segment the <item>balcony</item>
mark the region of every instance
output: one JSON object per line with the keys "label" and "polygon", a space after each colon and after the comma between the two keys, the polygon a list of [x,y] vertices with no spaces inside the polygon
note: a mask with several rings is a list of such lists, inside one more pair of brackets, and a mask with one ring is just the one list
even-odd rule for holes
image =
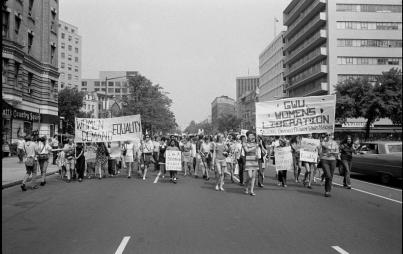
{"label": "balcony", "polygon": [[287,41],[285,47],[285,51],[289,51],[295,48],[311,35],[315,30],[317,30],[326,24],[327,17],[325,12],[320,12],[319,15],[318,15],[314,18],[305,26],[297,33],[292,37],[292,39]]}
{"label": "balcony", "polygon": [[316,0],[310,4],[307,8],[300,13],[298,18],[289,26],[288,26],[286,34],[285,34],[284,38],[288,38],[292,36],[298,32],[305,24],[307,22],[320,11],[323,11],[326,6],[326,1],[324,0]]}
{"label": "balcony", "polygon": [[297,48],[289,55],[285,58],[284,63],[287,64],[296,61],[305,54],[316,47],[322,44],[326,41],[327,37],[326,30],[322,29],[316,33],[311,37],[303,42],[304,43]]}
{"label": "balcony", "polygon": [[[283,24],[286,26],[288,26],[294,22],[298,17],[297,13],[301,12],[306,6],[311,4],[312,0],[297,0],[298,3],[293,7],[292,8],[291,12],[290,12],[287,14],[284,13],[283,16]],[[290,5],[294,3],[292,2],[291,2]],[[286,9],[287,11],[287,8]]]}
{"label": "balcony", "polygon": [[294,75],[302,70],[307,66],[311,66],[315,64],[317,62],[327,57],[327,48],[325,47],[321,47],[316,49],[310,53],[305,57],[294,64],[293,65],[285,74],[285,76],[287,76]]}
{"label": "balcony", "polygon": [[323,76],[327,75],[328,71],[327,70],[327,65],[321,64],[319,64],[315,66],[311,73],[301,74],[302,77],[297,80],[292,82],[290,80],[286,88],[288,89],[295,88],[315,80]]}
{"label": "balcony", "polygon": [[291,97],[295,97],[312,96],[319,95],[328,94],[329,91],[327,82],[320,81],[316,81],[318,82],[311,83],[304,86],[301,86],[297,88],[289,90],[289,96]]}

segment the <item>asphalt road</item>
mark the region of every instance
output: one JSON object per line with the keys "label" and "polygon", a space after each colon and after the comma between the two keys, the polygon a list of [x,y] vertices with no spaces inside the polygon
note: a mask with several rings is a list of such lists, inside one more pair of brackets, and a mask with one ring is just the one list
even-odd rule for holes
{"label": "asphalt road", "polygon": [[[88,253],[107,254],[116,253],[124,238],[128,240],[126,245],[122,244],[123,253],[309,253],[361,253],[402,253],[402,214],[401,191],[385,190],[380,186],[359,183],[360,189],[369,188],[371,192],[387,196],[386,192],[393,193],[393,201],[358,191],[334,187],[330,199],[323,196],[323,186],[316,185],[310,190],[290,180],[287,188],[277,186],[271,170],[265,180],[265,188],[257,189],[255,197],[244,194],[241,187],[227,182],[224,186],[225,192],[215,192],[213,180],[207,181],[181,176],[177,184],[173,184],[164,179],[157,184],[153,184],[155,173],[145,181],[138,179],[128,179],[124,177],[86,180],[82,183],[74,182],[68,184],[53,176],[49,178],[45,187],[23,193],[18,186],[2,190],[2,253],[20,253],[59,254]],[[353,181],[353,187],[359,185]]]}

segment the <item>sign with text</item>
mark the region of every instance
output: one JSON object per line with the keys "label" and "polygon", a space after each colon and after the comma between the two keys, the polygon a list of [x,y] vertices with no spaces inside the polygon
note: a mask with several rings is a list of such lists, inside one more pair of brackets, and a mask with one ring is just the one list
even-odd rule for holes
{"label": "sign with text", "polygon": [[96,157],[96,153],[97,147],[93,145],[85,145],[84,155],[86,160],[95,160]]}
{"label": "sign with text", "polygon": [[275,150],[275,163],[276,171],[285,170],[292,171],[293,173],[293,160],[290,146],[286,146],[288,147],[276,147]]}
{"label": "sign with text", "polygon": [[75,118],[75,142],[113,142],[118,141],[137,140],[141,140],[142,136],[140,115],[131,115],[133,116],[128,116],[109,118]]}
{"label": "sign with text", "polygon": [[258,135],[278,136],[285,135],[294,135],[314,133],[334,132],[335,116],[336,95],[328,95],[324,96],[298,97],[272,101],[258,102],[256,104],[256,130]]}
{"label": "sign with text", "polygon": [[318,139],[301,138],[301,142],[300,157],[300,161],[315,163],[317,163],[318,155],[318,148],[320,144],[320,140]]}
{"label": "sign with text", "polygon": [[181,171],[182,169],[182,165],[181,152],[179,151],[166,150],[166,170],[169,171]]}

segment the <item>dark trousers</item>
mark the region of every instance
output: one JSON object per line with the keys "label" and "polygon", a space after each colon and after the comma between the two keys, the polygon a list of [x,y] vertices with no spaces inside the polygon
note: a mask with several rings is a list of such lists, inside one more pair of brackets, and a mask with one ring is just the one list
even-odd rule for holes
{"label": "dark trousers", "polygon": [[286,185],[287,174],[287,170],[280,170],[277,172],[278,180],[278,181],[282,183],[283,186]]}
{"label": "dark trousers", "polygon": [[264,185],[263,184],[263,175],[265,168],[264,169],[265,164],[262,159],[259,159],[258,162],[259,169],[258,170],[258,186]]}
{"label": "dark trousers", "polygon": [[239,171],[239,178],[240,184],[244,184],[244,175],[245,165],[246,161],[244,157],[241,157],[241,158],[236,161],[238,161]]}
{"label": "dark trousers", "polygon": [[321,161],[322,163],[322,168],[324,173],[325,179],[325,192],[330,192],[331,190],[332,184],[332,180],[336,166],[336,160],[326,160],[322,159]]}
{"label": "dark trousers", "polygon": [[75,164],[76,168],[76,169],[78,176],[79,180],[80,178],[82,179],[84,178],[85,164],[85,158],[79,158],[78,160],[77,158],[76,165]]}
{"label": "dark trousers", "polygon": [[159,167],[158,158],[159,160],[158,156],[158,152],[153,152],[154,166],[154,171],[155,171],[159,170]]}
{"label": "dark trousers", "polygon": [[342,175],[344,176],[343,183],[344,186],[350,186],[351,184],[350,176],[352,164],[352,160],[341,160],[341,166],[340,164],[342,171]]}
{"label": "dark trousers", "polygon": [[18,147],[17,151],[17,155],[19,159],[19,162],[22,163],[24,158],[24,149],[19,149]]}
{"label": "dark trousers", "polygon": [[[53,156],[53,160],[52,164],[55,165],[56,164],[57,154],[58,152],[57,151],[53,151],[52,154],[53,154],[52,158]],[[59,147],[55,146],[51,148],[56,149]]]}

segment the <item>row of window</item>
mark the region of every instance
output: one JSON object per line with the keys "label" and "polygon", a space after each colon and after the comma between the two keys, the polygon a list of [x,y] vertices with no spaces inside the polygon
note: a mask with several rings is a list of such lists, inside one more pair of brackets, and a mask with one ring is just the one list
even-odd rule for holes
{"label": "row of window", "polygon": [[336,10],[342,12],[386,12],[391,13],[389,12],[398,13],[402,13],[402,5],[389,5],[369,4],[337,4],[336,6]]}
{"label": "row of window", "polygon": [[398,58],[398,57],[394,58],[380,57],[338,57],[337,62],[338,64],[343,65],[401,65],[402,63],[402,58]]}
{"label": "row of window", "polygon": [[[72,80],[73,79],[73,75],[69,73],[67,75],[67,79],[70,80]],[[60,72],[60,77],[61,79],[65,79],[65,74],[64,72]],[[79,77],[76,75],[75,74],[74,79],[74,81],[78,81]]]}
{"label": "row of window", "polygon": [[[61,52],[61,58],[63,59],[67,58],[66,57],[64,52]],[[68,60],[71,61],[72,61],[72,55],[68,55]],[[79,58],[77,57],[75,57],[74,60],[75,62],[79,62]]]}
{"label": "row of window", "polygon": [[337,21],[337,29],[343,29],[364,30],[402,30],[402,22],[371,22],[351,21]]}
{"label": "row of window", "polygon": [[[64,49],[65,49],[65,44],[63,41],[61,44],[61,48]],[[75,53],[79,53],[79,50],[76,46],[74,49]],[[68,50],[71,51],[72,51],[72,45],[68,45]]]}
{"label": "row of window", "polygon": [[[65,33],[61,33],[61,38],[64,39],[65,39],[65,35],[66,37]],[[79,39],[77,38],[75,38],[75,44],[78,44],[79,43]],[[68,37],[68,41],[72,41],[72,37],[70,34]]]}
{"label": "row of window", "polygon": [[[127,93],[128,89],[127,91],[127,88],[108,88],[108,93]],[[97,92],[98,91],[106,91],[106,88],[95,88],[94,90]],[[83,87],[82,89],[84,89]]]}
{"label": "row of window", "polygon": [[[60,68],[64,69],[65,67],[65,63],[63,62],[61,62]],[[79,72],[79,68],[78,66],[74,66],[74,70],[75,72]],[[69,64],[68,63],[67,69],[70,71],[72,71],[72,66]]]}
{"label": "row of window", "polygon": [[[108,86],[114,86],[121,87],[122,84],[124,86],[122,87],[127,87],[127,82],[125,81],[121,82],[119,81],[111,82],[113,81],[108,81]],[[95,87],[97,87],[101,86],[102,83],[102,86],[105,86],[105,82],[95,81],[94,84]]]}
{"label": "row of window", "polygon": [[371,82],[376,82],[380,76],[379,75],[363,74],[338,74],[337,76],[338,82],[341,82],[352,79],[365,79]]}
{"label": "row of window", "polygon": [[[64,29],[67,31],[70,29],[66,26],[64,26]],[[71,28],[71,33],[74,33],[75,31],[75,29]],[[61,24],[59,24],[59,29],[61,26]]]}
{"label": "row of window", "polygon": [[[59,83],[61,84],[61,87],[60,85],[61,89],[63,89],[65,84],[64,83],[64,82]],[[70,83],[68,83],[68,87],[72,87],[73,85]],[[79,86],[75,85],[73,86],[76,88]]]}
{"label": "row of window", "polygon": [[368,39],[364,40],[356,39],[338,39],[337,42],[337,46],[340,47],[382,47],[401,48],[402,46],[402,40],[388,40]]}
{"label": "row of window", "polygon": [[321,67],[322,65],[326,65],[327,63],[326,58],[318,63],[312,66],[300,73],[290,78],[291,83],[297,82],[306,78],[311,75],[320,71],[321,71]]}

